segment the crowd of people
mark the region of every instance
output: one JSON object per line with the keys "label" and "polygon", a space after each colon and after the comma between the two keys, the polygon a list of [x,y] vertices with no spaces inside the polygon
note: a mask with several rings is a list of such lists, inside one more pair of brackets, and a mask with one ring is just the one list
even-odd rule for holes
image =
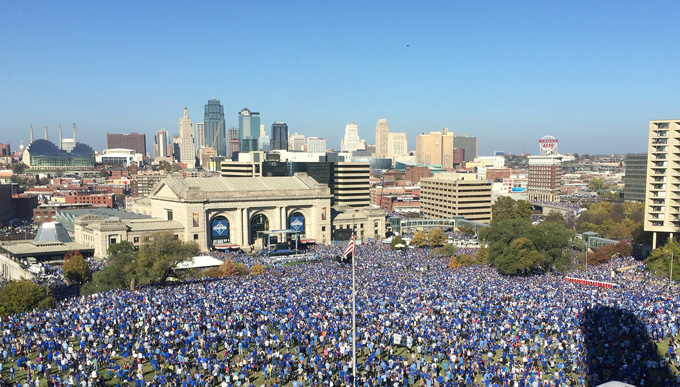
{"label": "crowd of people", "polygon": [[[344,385],[377,386],[540,386],[595,385],[608,380],[619,380],[637,385],[678,386],[680,381],[675,372],[678,366],[680,294],[659,284],[637,269],[618,272],[613,290],[565,282],[564,276],[548,274],[519,277],[502,276],[486,265],[449,269],[447,259],[434,257],[428,249],[409,249],[407,255],[378,242],[356,247],[356,328],[356,381],[352,373],[352,269],[331,259],[291,266],[269,263],[263,275],[188,282],[169,286],[114,291],[61,301],[56,308],[11,316],[0,320],[0,359],[2,379],[19,386],[188,386],[340,386]],[[244,254],[212,254],[249,265],[264,259]],[[311,251],[329,259],[341,251],[336,247],[319,246]],[[571,275],[594,276],[611,268],[602,267]],[[668,349],[658,355],[661,341]],[[614,263],[629,266],[632,261]]]}

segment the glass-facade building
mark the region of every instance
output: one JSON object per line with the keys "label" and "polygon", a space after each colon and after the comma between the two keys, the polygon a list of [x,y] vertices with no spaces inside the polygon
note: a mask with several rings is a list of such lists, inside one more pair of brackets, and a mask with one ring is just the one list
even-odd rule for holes
{"label": "glass-facade building", "polygon": [[[214,142],[214,148],[219,156],[227,156],[227,143],[226,138],[227,128],[225,128],[224,108],[217,99],[212,99],[205,105],[204,120],[204,142],[207,148],[213,146],[213,140]],[[215,139],[216,132],[218,137]]]}
{"label": "glass-facade building", "polygon": [[[260,136],[260,114],[257,112],[251,112],[249,109],[245,108],[239,112],[239,128],[240,150],[242,152],[246,152],[247,146],[244,146],[243,139],[258,139]],[[254,150],[257,150],[257,144],[256,146]]]}
{"label": "glass-facade building", "polygon": [[271,131],[271,150],[288,150],[288,127],[286,123],[281,121],[278,121],[272,124]]}
{"label": "glass-facade building", "polygon": [[56,169],[95,169],[95,157],[94,150],[88,145],[81,143],[77,143],[75,147],[70,151],[60,149],[53,143],[43,139],[39,139],[30,144],[26,151],[25,149],[23,162],[31,169],[41,169],[45,170]]}

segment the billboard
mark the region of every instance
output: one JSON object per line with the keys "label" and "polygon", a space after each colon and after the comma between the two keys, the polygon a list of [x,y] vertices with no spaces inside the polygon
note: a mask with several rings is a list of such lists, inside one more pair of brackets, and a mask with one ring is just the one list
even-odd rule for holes
{"label": "billboard", "polygon": [[216,219],[211,222],[212,235],[213,239],[229,239],[229,224],[228,220],[224,219]]}
{"label": "billboard", "polygon": [[290,228],[294,231],[302,233],[304,232],[305,225],[304,222],[304,217],[302,216],[291,216],[290,221]]}

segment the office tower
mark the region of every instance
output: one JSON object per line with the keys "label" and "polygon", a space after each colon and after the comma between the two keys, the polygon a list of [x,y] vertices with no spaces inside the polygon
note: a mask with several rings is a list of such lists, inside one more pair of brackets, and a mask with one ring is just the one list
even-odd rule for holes
{"label": "office tower", "polygon": [[207,148],[214,148],[218,156],[225,156],[227,152],[227,140],[224,115],[224,108],[217,99],[212,99],[205,105],[204,120],[204,141]]}
{"label": "office tower", "polygon": [[[249,109],[245,108],[239,112],[239,140],[250,139],[258,139],[260,134],[260,114],[257,112],[251,112]],[[241,145],[241,152],[245,151],[243,142]]]}
{"label": "office tower", "polygon": [[444,168],[453,168],[454,150],[454,137],[453,133],[448,131],[448,128],[444,128],[441,132],[431,132],[428,134],[423,133],[417,137],[416,152],[416,162],[420,164],[435,165],[440,165]]}
{"label": "office tower", "polygon": [[175,162],[179,162],[180,160],[181,151],[180,146],[180,136],[174,134],[173,139],[173,159]]}
{"label": "office tower", "polygon": [[623,196],[625,201],[633,201],[644,202],[646,189],[648,154],[644,153],[645,154],[626,154],[624,160],[625,165],[624,188]]}
{"label": "office tower", "polygon": [[204,122],[197,122],[195,125],[196,131],[195,142],[196,146],[196,150],[203,148],[206,146],[205,141]]}
{"label": "office tower", "polygon": [[324,153],[326,150],[326,141],[324,138],[312,137],[308,137],[307,140],[307,152],[314,153]]}
{"label": "office tower", "polygon": [[420,211],[425,218],[436,219],[450,219],[456,216],[462,216],[467,220],[485,223],[489,223],[492,218],[492,182],[485,180],[477,180],[475,174],[447,173],[438,173],[433,177],[420,179]]}
{"label": "office tower", "polygon": [[454,144],[455,148],[460,148],[465,150],[464,161],[472,161],[478,157],[478,144],[477,137],[464,135],[454,135]]}
{"label": "office tower", "polygon": [[169,142],[168,141],[168,134],[165,129],[161,129],[155,134],[154,149],[154,158],[163,157],[169,157],[168,146]]}
{"label": "office tower", "polygon": [[341,150],[344,151],[351,152],[355,151],[359,149],[359,145],[360,139],[358,133],[358,128],[357,124],[353,121],[349,122],[351,123],[346,124],[344,137],[341,142]]}
{"label": "office tower", "polygon": [[288,127],[286,123],[282,121],[277,121],[272,124],[271,131],[271,142],[272,140],[271,149],[274,150],[288,150]]}
{"label": "office tower", "polygon": [[129,134],[115,134],[107,133],[107,149],[114,149],[118,148],[135,150],[138,153],[143,155],[143,157],[146,157],[146,135],[134,132]]}
{"label": "office tower", "polygon": [[266,136],[266,132],[264,124],[260,124],[260,130],[259,137],[263,137]]}
{"label": "office tower", "polygon": [[389,157],[389,136],[390,134],[388,121],[385,119],[381,119],[377,121],[375,138],[376,152],[376,157],[381,158],[385,158]]}
{"label": "office tower", "polygon": [[305,143],[305,136],[302,134],[295,133],[293,134],[288,136],[288,150],[293,151],[304,151]]}
{"label": "office tower", "polygon": [[193,134],[194,133],[193,126],[189,117],[187,108],[185,108],[183,116],[179,119],[180,149],[180,162],[185,164],[189,168],[193,168],[195,165],[195,152]]}
{"label": "office tower", "polygon": [[648,158],[646,176],[646,191],[644,215],[644,230],[652,233],[652,248],[657,248],[657,232],[670,233],[669,237],[673,238],[680,227],[680,171],[676,168],[680,163],[680,154],[676,153],[680,142],[680,119],[675,120],[667,120],[649,121]]}
{"label": "office tower", "polygon": [[408,156],[407,141],[407,137],[406,133],[388,133],[388,142],[387,153],[385,157],[392,159],[394,161],[399,160],[403,158]]}

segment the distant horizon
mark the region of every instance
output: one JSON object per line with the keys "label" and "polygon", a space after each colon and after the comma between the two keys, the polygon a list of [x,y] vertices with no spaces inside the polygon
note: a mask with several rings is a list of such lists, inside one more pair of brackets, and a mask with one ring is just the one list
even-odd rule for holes
{"label": "distant horizon", "polygon": [[326,138],[328,147],[338,149],[347,122],[356,121],[361,138],[374,145],[377,120],[387,118],[392,132],[406,132],[410,150],[414,150],[416,135],[448,128],[455,133],[478,137],[480,156],[499,151],[515,154],[538,152],[538,139],[549,134],[559,139],[561,153],[618,154],[646,152],[649,120],[680,117],[680,80],[674,66],[680,55],[674,48],[680,40],[680,29],[675,28],[674,16],[680,13],[679,2],[515,2],[457,3],[437,1],[424,5],[402,1],[383,3],[264,2],[235,4],[219,2],[191,4],[141,3],[123,0],[115,3],[11,3],[0,13],[0,29],[7,43],[0,67],[4,79],[0,102],[0,141],[17,150],[21,140],[27,145],[29,123],[38,134],[45,123],[55,139],[57,126],[69,127],[75,122],[79,129],[79,140],[100,151],[106,147],[106,133],[146,133],[148,150],[155,133],[163,127],[172,135],[178,134],[180,118],[186,106],[194,124],[203,120],[203,108],[209,99],[219,99],[225,109],[226,127],[238,127],[238,112],[245,107],[260,113],[268,135],[274,121],[286,121],[290,132]]}

